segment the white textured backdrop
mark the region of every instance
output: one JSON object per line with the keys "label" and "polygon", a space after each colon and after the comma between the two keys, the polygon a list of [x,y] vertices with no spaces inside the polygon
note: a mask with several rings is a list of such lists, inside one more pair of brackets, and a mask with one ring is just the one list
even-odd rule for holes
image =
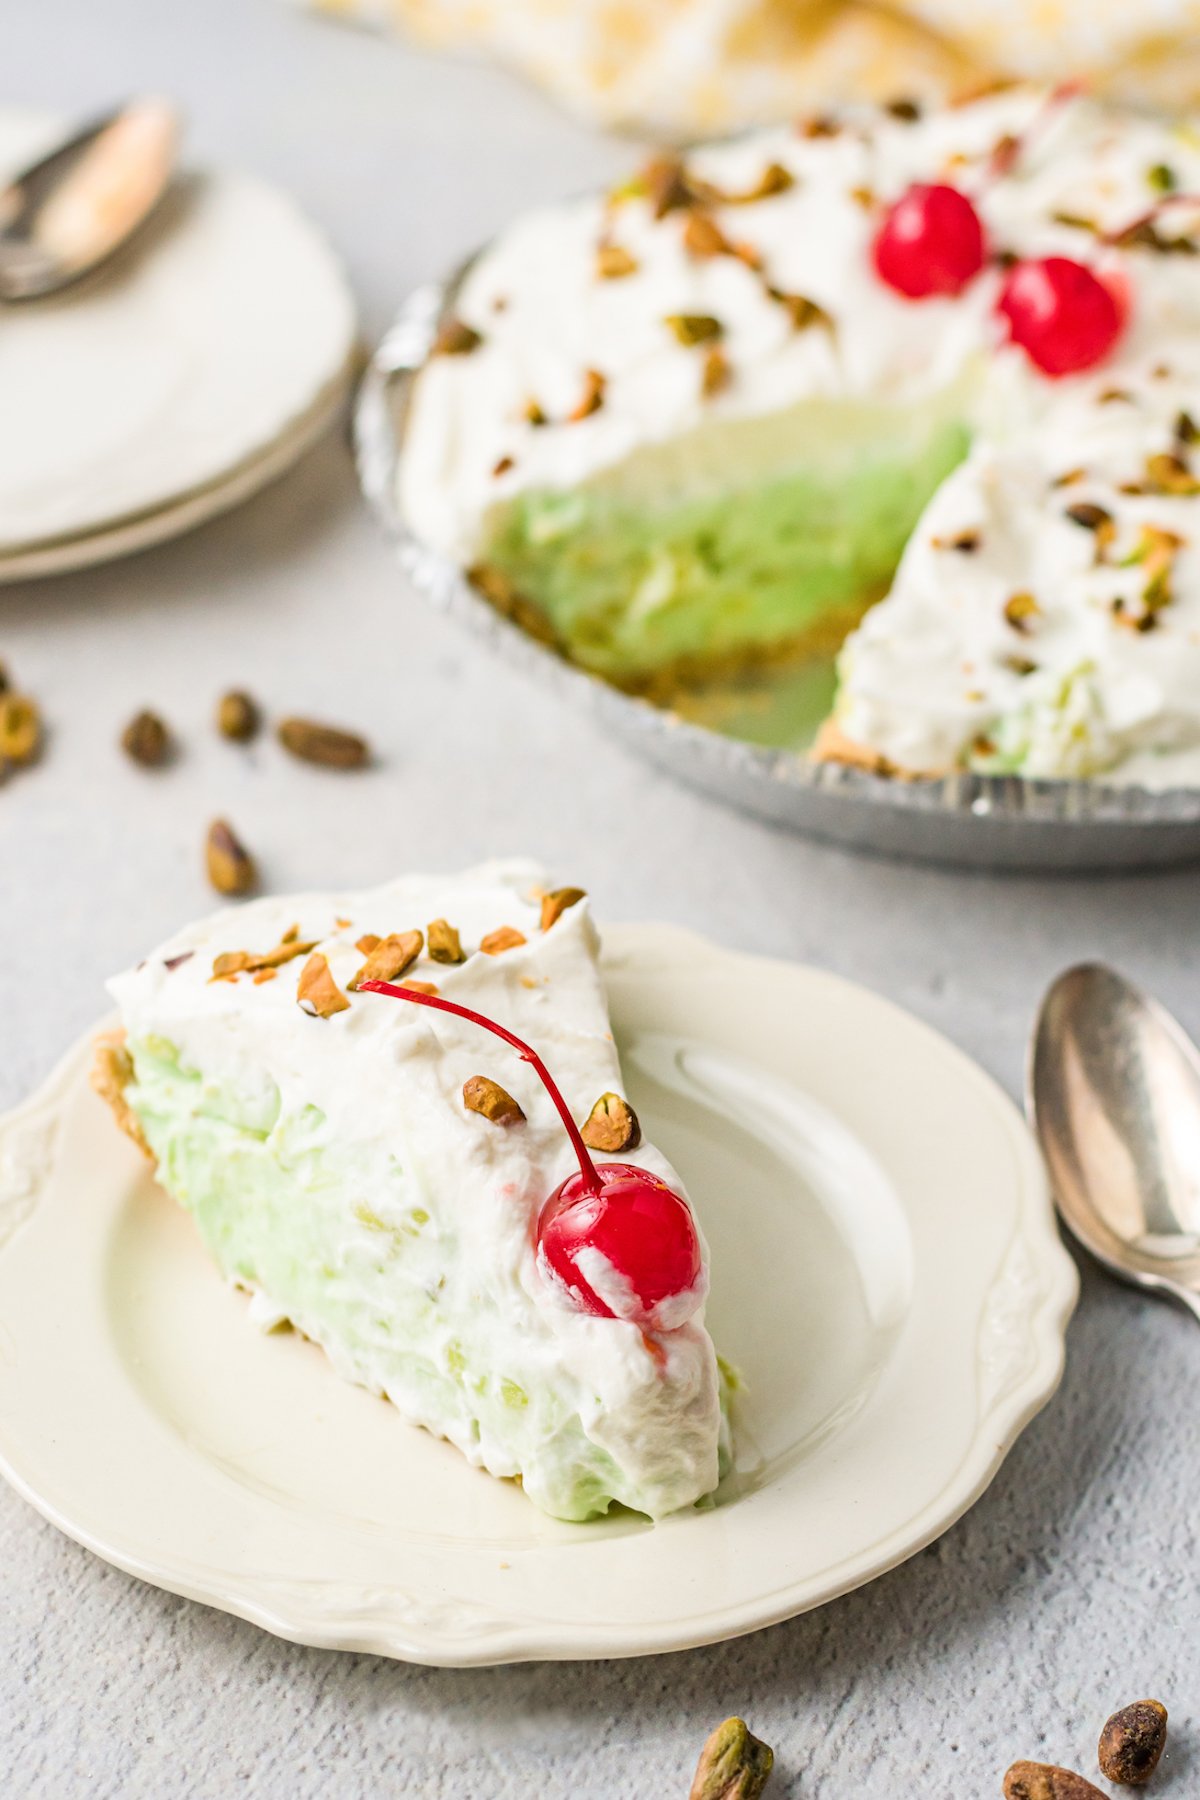
{"label": "white textured backdrop", "polygon": [[[885,865],[791,839],[676,788],[406,598],[356,493],[343,445],[331,441],[272,493],[176,545],[100,572],[0,592],[0,655],[43,701],[51,732],[44,764],[0,792],[0,1108],[16,1102],[102,1009],[101,978],[209,904],[199,853],[206,820],[227,811],[278,887],[377,881],[402,865],[452,866],[492,853],[526,850],[593,891],[601,917],[672,919],[736,943],[827,965],[883,991],[942,1029],[1017,1093],[1025,1033],[1041,986],[1066,962],[1098,953],[1144,979],[1200,1031],[1200,873],[1089,881],[1001,880]],[[533,1794],[582,1800],[684,1800],[698,1745],[712,1722],[739,1709],[779,1751],[774,1793],[832,1800],[989,1800],[1016,1755],[1090,1762],[1099,1723],[1114,1704],[1156,1693],[1173,1709],[1175,1753],[1153,1791],[1181,1799],[1200,1789],[1200,1508],[1199,1339],[1194,1322],[1087,1273],[1063,1393],[1026,1435],[983,1502],[941,1542],[874,1586],[806,1618],[724,1647],[633,1663],[445,1673],[299,1649],[106,1569],[0,1488],[0,1791],[7,1800],[218,1800],[242,1794],[285,1800],[506,1800]],[[244,164],[289,184],[345,252],[373,333],[393,302],[532,198],[573,190],[622,166],[631,151],[593,136],[502,75],[436,61],[251,0],[30,0],[0,28],[0,99],[82,113],[135,88],[165,88],[187,105],[196,155]],[[366,730],[380,753],[376,772],[348,778],[289,764],[269,741],[239,753],[210,731],[214,696],[237,682],[275,709],[322,714]],[[133,768],[114,746],[120,726],[143,703],[162,709],[185,741],[179,765],[156,775]]]}

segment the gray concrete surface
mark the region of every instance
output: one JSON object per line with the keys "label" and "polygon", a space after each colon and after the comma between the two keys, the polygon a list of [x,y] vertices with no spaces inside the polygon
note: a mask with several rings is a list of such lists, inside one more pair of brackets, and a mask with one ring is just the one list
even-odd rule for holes
{"label": "gray concrete surface", "polygon": [[[527,850],[593,891],[601,916],[676,920],[727,940],[833,967],[891,996],[957,1040],[1016,1093],[1027,1026],[1042,984],[1069,960],[1106,955],[1152,985],[1200,1031],[1196,871],[1107,880],[994,879],[882,864],[787,838],[681,790],[499,666],[405,594],[356,492],[343,444],[331,440],[271,493],[174,545],[107,569],[0,592],[0,653],[43,702],[52,732],[43,766],[0,791],[0,1106],[16,1103],[103,1007],[102,978],[209,903],[198,854],[204,823],[218,810],[233,817],[275,887],[377,880],[403,865],[452,866],[489,853]],[[1098,1725],[1112,1705],[1153,1692],[1171,1706],[1177,1729],[1163,1796],[1200,1795],[1200,1602],[1197,1598],[1200,1340],[1190,1319],[1116,1288],[1088,1269],[1063,1392],[1024,1437],[989,1493],[945,1539],[885,1579],[821,1612],[721,1648],[631,1663],[445,1673],[304,1650],[110,1571],[0,1490],[0,1791],[7,1800],[211,1800],[243,1794],[291,1800],[683,1797],[704,1732],[729,1710],[743,1711],[779,1752],[775,1793],[835,1800],[988,1800],[1017,1754],[1090,1764]],[[369,332],[381,328],[395,299],[532,198],[574,189],[625,164],[631,151],[584,130],[503,74],[434,60],[260,0],[37,0],[0,22],[0,100],[80,112],[135,88],[165,88],[187,104],[196,155],[246,165],[289,185],[346,255]],[[207,728],[214,695],[237,681],[272,705],[355,723],[379,748],[379,768],[352,781],[286,764],[272,745],[237,755]],[[120,724],[143,702],[163,709],[186,742],[179,766],[158,776],[137,771],[114,748]]]}

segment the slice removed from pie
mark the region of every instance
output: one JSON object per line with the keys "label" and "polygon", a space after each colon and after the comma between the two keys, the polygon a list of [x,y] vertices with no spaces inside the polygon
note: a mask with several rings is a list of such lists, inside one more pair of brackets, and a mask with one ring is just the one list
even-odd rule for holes
{"label": "slice removed from pie", "polygon": [[[708,1255],[675,1172],[641,1136],[623,1092],[587,898],[572,888],[549,893],[533,865],[492,864],[452,878],[407,877],[368,892],[271,898],[221,912],[184,931],[112,984],[124,1035],[99,1046],[96,1084],[155,1163],[160,1182],[192,1215],[223,1275],[252,1295],[252,1315],[264,1328],[287,1321],[323,1347],[341,1375],[374,1391],[497,1477],[519,1477],[535,1504],[562,1519],[587,1520],[618,1501],[655,1518],[693,1503],[716,1487],[727,1438],[717,1357],[703,1323]],[[545,1086],[523,1050],[536,1051],[555,1079]]]}

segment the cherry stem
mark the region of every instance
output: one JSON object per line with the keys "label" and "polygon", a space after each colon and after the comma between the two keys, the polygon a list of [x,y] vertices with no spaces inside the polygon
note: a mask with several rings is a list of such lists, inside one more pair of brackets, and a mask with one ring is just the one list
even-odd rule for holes
{"label": "cherry stem", "polygon": [[1200,194],[1193,192],[1176,192],[1164,196],[1145,212],[1122,226],[1103,234],[1101,241],[1107,245],[1117,246],[1138,230],[1153,223],[1164,211],[1175,205],[1200,206]]}
{"label": "cherry stem", "polygon": [[983,192],[998,179],[1010,174],[1019,160],[1027,153],[1031,142],[1043,133],[1056,114],[1068,103],[1074,101],[1087,91],[1087,83],[1081,80],[1072,80],[1057,85],[1047,96],[1042,106],[1019,137],[1006,144],[992,156],[983,184]]}
{"label": "cherry stem", "polygon": [[456,1003],[434,995],[425,994],[382,980],[369,980],[361,983],[358,991],[377,993],[451,1014],[481,1027],[507,1043],[519,1053],[521,1059],[533,1067],[555,1106],[578,1159],[585,1189],[589,1194],[598,1195],[602,1192],[602,1185],[594,1163],[562,1095],[542,1060],[530,1045],[488,1017]]}

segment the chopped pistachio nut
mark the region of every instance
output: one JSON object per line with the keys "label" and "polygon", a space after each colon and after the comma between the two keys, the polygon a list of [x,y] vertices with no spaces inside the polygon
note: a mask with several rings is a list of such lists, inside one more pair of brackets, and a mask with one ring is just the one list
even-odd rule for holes
{"label": "chopped pistachio nut", "polygon": [[249,694],[240,690],[231,690],[221,697],[217,710],[217,727],[220,734],[229,740],[241,743],[249,742],[256,736],[261,726],[261,712],[257,704]]}
{"label": "chopped pistachio nut", "polygon": [[540,926],[543,931],[548,931],[563,913],[586,897],[585,891],[576,887],[565,887],[541,895],[541,905]]}
{"label": "chopped pistachio nut", "polygon": [[531,398],[526,404],[523,410],[523,417],[526,423],[535,428],[544,426],[548,424],[548,417],[538,401]]}
{"label": "chopped pistachio nut", "polygon": [[1176,174],[1169,165],[1160,162],[1150,167],[1147,171],[1146,180],[1151,189],[1158,194],[1167,194],[1173,192],[1179,184]]}
{"label": "chopped pistachio nut", "polygon": [[1189,496],[1200,494],[1200,480],[1191,472],[1183,458],[1171,452],[1161,452],[1148,457],[1146,465],[1146,476],[1148,491],[1174,496]]}
{"label": "chopped pistachio nut", "polygon": [[237,951],[221,953],[214,959],[212,980],[225,979],[246,971],[262,971],[266,969],[277,969],[300,956],[309,954],[315,947],[316,940],[301,941],[298,936],[298,927],[293,926],[283,937],[278,945],[266,952]]}
{"label": "chopped pistachio nut", "polygon": [[389,934],[369,952],[363,965],[349,984],[350,991],[355,991],[365,982],[373,980],[395,981],[417,960],[424,945],[423,933],[413,930],[397,934]]}
{"label": "chopped pistachio nut", "polygon": [[468,354],[479,348],[484,341],[480,333],[460,319],[450,317],[443,321],[438,330],[431,351],[432,355],[457,355]]}
{"label": "chopped pistachio nut", "polygon": [[297,990],[297,1001],[301,1009],[314,1016],[326,1018],[349,1008],[350,1003],[335,982],[325,956],[315,951],[309,958],[300,974]]}
{"label": "chopped pistachio nut", "polygon": [[567,416],[567,423],[577,423],[599,411],[604,401],[607,379],[602,373],[593,369],[585,371],[583,392],[579,401]]}
{"label": "chopped pistachio nut", "polygon": [[206,866],[209,879],[214,889],[223,895],[237,897],[250,893],[257,884],[257,870],[253,859],[241,843],[227,821],[219,818],[210,825],[206,841]]}
{"label": "chopped pistachio nut", "polygon": [[811,298],[800,294],[790,294],[772,286],[767,290],[771,299],[784,307],[789,316],[793,329],[800,331],[819,326],[832,330],[833,322],[831,315]]}
{"label": "chopped pistachio nut", "polygon": [[757,1800],[764,1790],[773,1768],[774,1758],[772,1749],[751,1734],[744,1720],[734,1717],[726,1720],[712,1732],[703,1747],[688,1800]]}
{"label": "chopped pistachio nut", "polygon": [[1003,609],[1006,622],[1015,630],[1024,635],[1031,631],[1031,621],[1040,615],[1042,610],[1035,597],[1027,591],[1020,591],[1010,596]]}
{"label": "chopped pistachio nut", "polygon": [[1176,441],[1185,447],[1192,445],[1200,439],[1200,429],[1188,411],[1182,409],[1176,417],[1173,429]]}
{"label": "chopped pistachio nut", "polygon": [[485,1076],[477,1075],[469,1078],[463,1088],[463,1103],[467,1110],[480,1115],[492,1123],[504,1126],[510,1126],[524,1121],[526,1116],[517,1101],[496,1082]]}
{"label": "chopped pistachio nut", "polygon": [[598,277],[605,280],[620,279],[631,275],[637,271],[639,265],[633,255],[626,249],[619,245],[605,242],[599,246],[596,259],[596,272]]}
{"label": "chopped pistachio nut", "polygon": [[711,398],[728,387],[732,380],[732,367],[728,358],[719,346],[713,345],[708,349],[704,361],[701,382],[701,390],[704,398]]}
{"label": "chopped pistachio nut", "polygon": [[732,245],[709,214],[693,209],[688,216],[683,235],[683,244],[689,254],[702,259],[733,253]]}
{"label": "chopped pistachio nut", "polygon": [[278,725],[277,734],[280,743],[294,757],[317,765],[344,770],[354,770],[364,767],[370,758],[369,746],[362,737],[345,730],[297,717],[288,717]]}
{"label": "chopped pistachio nut", "polygon": [[480,949],[484,954],[497,955],[526,944],[528,939],[518,930],[510,926],[503,926],[481,938]]}
{"label": "chopped pistachio nut", "polygon": [[120,744],[130,758],[145,767],[160,767],[169,760],[172,752],[172,741],[168,728],[159,715],[144,709],[136,714],[123,731]]}
{"label": "chopped pistachio nut", "polygon": [[709,315],[697,314],[673,314],[665,316],[664,323],[683,347],[691,347],[720,338],[723,334],[723,328],[719,320]]}
{"label": "chopped pistachio nut", "polygon": [[640,1123],[634,1109],[618,1093],[606,1092],[594,1105],[582,1129],[582,1137],[588,1147],[601,1153],[614,1154],[637,1147],[641,1139]]}
{"label": "chopped pistachio nut", "polygon": [[442,918],[429,922],[426,933],[429,953],[432,960],[441,964],[460,964],[467,959],[462,948],[459,931]]}
{"label": "chopped pistachio nut", "polygon": [[671,211],[690,206],[694,196],[684,165],[680,159],[669,154],[654,158],[645,165],[636,180],[636,190],[644,195],[649,201],[656,219],[661,219]]}
{"label": "chopped pistachio nut", "polygon": [[33,698],[10,691],[0,691],[0,764],[26,765],[34,761],[41,747],[42,731],[40,710]]}

